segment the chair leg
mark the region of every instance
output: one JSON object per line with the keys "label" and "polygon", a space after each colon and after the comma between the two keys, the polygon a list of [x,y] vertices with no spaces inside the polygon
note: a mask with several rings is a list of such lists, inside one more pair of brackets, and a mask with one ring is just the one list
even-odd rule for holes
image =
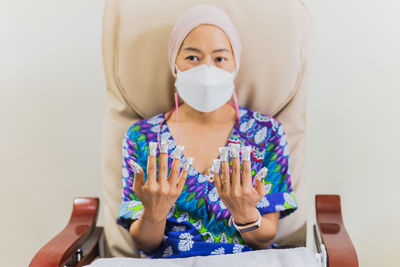
{"label": "chair leg", "polygon": [[99,255],[99,250],[98,243],[103,231],[103,227],[96,227],[99,203],[99,198],[83,197],[81,198],[75,198],[73,204],[73,210],[69,221],[66,227],[43,247],[39,251],[32,260],[29,266],[34,267],[77,266],[81,266],[84,264],[78,265],[82,261],[88,262]]}
{"label": "chair leg", "polygon": [[[329,267],[354,267],[358,266],[358,260],[356,251],[350,238],[344,226],[342,218],[340,199],[340,195],[316,195],[316,211],[318,228],[319,228],[322,241],[326,249]],[[315,236],[316,242],[320,242],[317,236]],[[317,249],[321,247],[317,245]],[[316,227],[315,229],[315,235],[316,233]]]}
{"label": "chair leg", "polygon": [[82,252],[83,254],[81,259],[76,266],[77,267],[78,267],[90,264],[93,261],[100,256],[100,241],[101,237],[103,234],[103,227],[96,227],[96,228],[93,233],[90,237],[85,243],[82,247]]}

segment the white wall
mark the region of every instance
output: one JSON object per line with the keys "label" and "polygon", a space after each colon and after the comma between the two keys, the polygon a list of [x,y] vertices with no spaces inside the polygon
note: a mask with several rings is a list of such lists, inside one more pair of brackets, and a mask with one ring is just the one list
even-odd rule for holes
{"label": "white wall", "polygon": [[396,253],[399,249],[400,232],[398,228],[400,224],[400,214],[398,206],[398,189],[400,185],[400,176],[398,171],[400,144],[400,107],[399,103],[400,91],[400,1],[391,0],[375,1],[369,0],[335,1],[307,0],[314,24],[314,48],[313,70],[308,101],[308,170],[309,217],[311,222],[314,216],[313,200],[316,193],[332,193],[341,194],[344,220],[358,253],[360,266],[395,266],[400,262]]}
{"label": "white wall", "polygon": [[[101,52],[101,26],[104,0],[34,1],[15,0],[0,2],[0,182],[0,248],[3,266],[26,266],[36,251],[62,228],[68,220],[74,196],[101,196],[99,156],[100,131],[105,89]],[[400,147],[400,109],[397,102],[400,96],[400,20],[395,17],[400,12],[400,2],[393,0],[374,1],[370,0],[336,1],[306,0],[314,21],[314,57],[308,101],[308,165],[309,227],[314,221],[313,198],[316,193],[339,193],[342,197],[344,221],[358,251],[360,266],[394,266],[398,261],[395,252],[398,248],[400,216],[397,205],[397,191],[400,185],[397,169]]]}
{"label": "white wall", "polygon": [[104,1],[94,0],[74,0],[62,1],[38,0],[34,1],[22,0],[0,1],[0,180],[0,244],[1,266],[27,266],[36,251],[63,228],[68,220],[72,206],[72,199],[76,196],[101,196],[100,161],[99,152],[101,121],[105,92],[105,84],[101,52],[101,32]]}

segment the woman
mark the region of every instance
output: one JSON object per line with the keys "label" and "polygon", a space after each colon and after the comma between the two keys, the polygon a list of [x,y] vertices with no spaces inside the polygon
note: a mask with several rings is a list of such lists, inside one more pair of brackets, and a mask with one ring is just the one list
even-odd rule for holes
{"label": "woman", "polygon": [[[232,21],[223,11],[208,5],[200,5],[188,10],[179,18],[172,31],[168,48],[171,71],[176,80],[175,86],[183,102],[178,108],[178,94],[174,93],[176,107],[166,114],[162,113],[135,123],[127,130],[123,142],[123,194],[117,222],[129,231],[139,250],[152,258],[227,254],[274,247],[272,241],[276,233],[279,219],[296,210],[297,206],[292,190],[288,165],[289,155],[286,138],[282,125],[273,118],[247,108],[238,106],[233,82],[240,65],[241,46],[238,33]],[[228,100],[233,96],[235,104]]]}

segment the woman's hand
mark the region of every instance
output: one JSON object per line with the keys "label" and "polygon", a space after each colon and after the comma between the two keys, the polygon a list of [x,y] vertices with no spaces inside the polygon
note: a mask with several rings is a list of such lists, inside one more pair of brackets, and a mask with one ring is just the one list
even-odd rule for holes
{"label": "woman's hand", "polygon": [[180,157],[185,146],[177,146],[174,152],[174,158],[171,170],[168,178],[167,179],[168,169],[168,149],[163,148],[166,144],[162,142],[162,145],[159,158],[159,169],[158,177],[156,177],[157,169],[156,155],[157,143],[155,142],[149,142],[149,153],[147,167],[147,179],[145,184],[144,179],[144,175],[143,171],[138,164],[132,161],[131,164],[135,171],[133,187],[133,190],[143,204],[143,212],[141,216],[145,216],[147,221],[148,220],[155,223],[164,221],[167,217],[168,213],[182,191],[187,177],[189,167],[193,160],[192,158],[189,158],[182,171],[181,175],[179,177],[180,167]]}
{"label": "woman's hand", "polygon": [[[264,197],[267,192],[264,184],[262,180],[266,175],[267,169],[263,168],[256,176],[255,181],[255,186],[252,185],[251,168],[250,156],[243,153],[242,160],[242,171],[241,169],[239,155],[240,146],[238,144],[234,144],[231,148],[232,158],[232,171],[230,174],[230,168],[227,155],[223,155],[223,150],[228,148],[222,148],[220,160],[221,174],[217,171],[214,175],[214,179],[218,194],[223,202],[230,212],[234,219],[235,223],[243,225],[257,221],[258,217],[258,213],[256,209],[256,204]],[[224,154],[228,154],[226,150]]]}

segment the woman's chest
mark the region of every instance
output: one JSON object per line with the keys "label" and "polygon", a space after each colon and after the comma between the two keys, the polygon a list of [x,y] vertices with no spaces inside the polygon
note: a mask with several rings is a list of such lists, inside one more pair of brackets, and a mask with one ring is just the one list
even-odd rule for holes
{"label": "woman's chest", "polygon": [[[216,127],[214,127],[211,129],[204,127],[196,127],[193,125],[182,125],[180,130],[181,134],[180,138],[181,144],[185,146],[184,152],[183,153],[186,158],[190,157],[194,157],[193,168],[199,172],[204,174],[211,168],[213,159],[219,158],[219,147],[223,147],[227,145],[231,134],[232,129],[232,125],[227,125]],[[172,134],[175,136],[177,134]],[[170,130],[174,131],[175,129]]]}

